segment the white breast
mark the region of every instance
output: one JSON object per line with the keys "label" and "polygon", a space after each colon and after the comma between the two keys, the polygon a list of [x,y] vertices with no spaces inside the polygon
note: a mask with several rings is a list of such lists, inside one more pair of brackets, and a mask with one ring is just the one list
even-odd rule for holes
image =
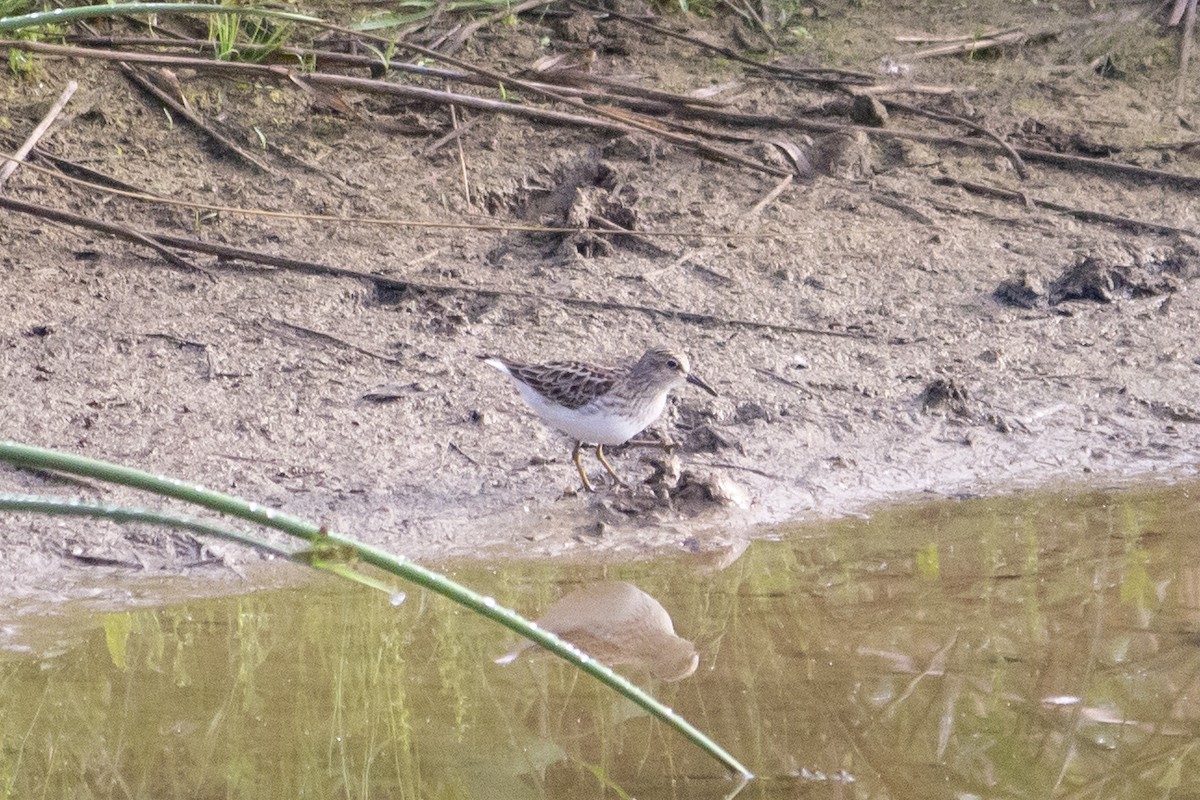
{"label": "white breast", "polygon": [[547,425],[560,431],[577,441],[592,444],[616,446],[624,443],[653,423],[662,413],[665,407],[667,392],[663,392],[651,402],[640,407],[640,413],[633,419],[615,413],[612,407],[602,402],[595,402],[576,409],[568,409],[548,402],[535,391],[518,381],[513,380],[524,399]]}

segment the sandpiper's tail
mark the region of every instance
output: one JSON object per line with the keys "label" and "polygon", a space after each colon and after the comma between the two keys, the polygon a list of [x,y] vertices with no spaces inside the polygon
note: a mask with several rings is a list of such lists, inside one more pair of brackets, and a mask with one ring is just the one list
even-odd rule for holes
{"label": "sandpiper's tail", "polygon": [[511,374],[511,369],[510,362],[501,357],[487,354],[478,354],[477,357],[485,363],[503,373],[507,374]]}

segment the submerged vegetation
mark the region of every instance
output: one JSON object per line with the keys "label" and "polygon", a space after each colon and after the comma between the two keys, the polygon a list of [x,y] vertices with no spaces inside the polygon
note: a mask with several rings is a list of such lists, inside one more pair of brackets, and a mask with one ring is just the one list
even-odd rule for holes
{"label": "submerged vegetation", "polygon": [[[500,566],[454,563],[455,575],[495,596],[545,610],[572,588],[615,578],[636,583],[669,606],[702,655],[698,675],[678,683],[656,683],[661,699],[729,742],[765,780],[748,788],[756,797],[781,798],[828,789],[917,800],[951,792],[1021,798],[1050,796],[1136,798],[1200,780],[1194,744],[1200,709],[1191,697],[1200,657],[1192,641],[1200,545],[1187,526],[1198,506],[1187,490],[1049,495],[928,504],[854,520],[779,531],[775,541],[755,541],[731,568],[698,575],[690,558],[595,566],[513,561]],[[66,796],[89,774],[98,788],[120,778],[134,793],[182,796],[204,786],[219,794],[269,782],[288,795],[489,798],[615,796],[721,798],[731,790],[680,737],[667,736],[641,709],[545,658],[525,658],[505,668],[491,663],[513,643],[504,632],[450,604],[414,598],[397,607],[380,595],[320,583],[244,596],[95,614],[71,608],[56,620],[55,646],[34,644],[35,656],[10,655],[0,674],[10,699],[0,720],[0,739],[22,766],[0,778],[11,796],[27,796],[33,774]]]}

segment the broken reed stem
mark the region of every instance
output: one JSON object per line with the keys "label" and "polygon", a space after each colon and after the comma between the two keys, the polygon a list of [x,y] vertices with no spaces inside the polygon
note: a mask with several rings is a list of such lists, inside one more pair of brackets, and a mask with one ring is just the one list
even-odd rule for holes
{"label": "broken reed stem", "polygon": [[[745,781],[753,777],[746,767],[683,717],[575,646],[536,626],[516,612],[501,606],[492,598],[483,596],[437,572],[349,537],[332,532],[309,521],[177,479],[160,476],[125,466],[11,441],[0,441],[0,460],[17,465],[87,477],[172,498],[280,531],[312,543],[314,560],[319,560],[324,551],[351,553],[354,558],[441,595],[539,645],[601,682],[675,730]],[[293,561],[304,554],[294,553]]]}
{"label": "broken reed stem", "polygon": [[[554,82],[532,81],[532,85],[583,99],[609,102],[654,101],[667,105],[719,108],[727,106],[726,102],[709,98],[691,97],[574,70],[542,74]],[[367,69],[385,66],[387,70],[493,88],[496,82],[465,70],[454,70],[392,59],[385,62],[378,57],[288,45],[275,50],[301,60],[309,59],[319,67],[333,65],[359,67]],[[208,40],[184,38],[169,40],[151,37],[119,36],[67,36],[66,40],[77,46],[93,48],[154,47],[159,54],[190,57],[183,53],[163,51],[168,47],[192,50],[216,50],[215,44]],[[611,90],[604,92],[578,87],[578,82],[585,82]],[[254,53],[268,49],[249,44],[240,46],[244,52]],[[902,87],[880,87],[886,89],[918,92],[921,87],[906,85]],[[943,94],[953,90],[942,86]]]}
{"label": "broken reed stem", "polygon": [[1137,233],[1149,233],[1168,236],[1175,235],[1183,235],[1200,239],[1200,231],[1149,222],[1103,212],[1072,208],[1051,201],[1033,198],[1021,192],[943,176],[931,179],[934,185],[959,188],[970,193],[1016,203],[1032,209],[1043,209],[1088,222],[1106,224]]}
{"label": "broken reed stem", "polygon": [[970,120],[959,116],[933,111],[899,101],[891,100],[882,100],[883,104],[890,110],[900,110],[950,124],[961,125],[992,140],[1004,150],[1019,177],[1023,180],[1029,179],[1029,170],[1017,150],[997,134],[989,129]]}
{"label": "broken reed stem", "polygon": [[[307,83],[379,94],[387,94],[444,104],[454,104],[486,111],[512,114],[542,121],[603,130],[624,134],[634,132],[631,126],[558,111],[485,98],[369,79],[323,73],[304,73],[304,79]],[[125,52],[58,45],[43,42],[0,40],[0,48],[12,48],[45,54],[133,63],[143,63],[191,68],[210,72],[265,77],[290,82],[291,69],[278,65],[252,64],[146,53]]]}
{"label": "broken reed stem", "polygon": [[9,161],[0,166],[0,189],[44,135],[63,110],[78,88],[78,83],[74,80],[70,80],[54,104]]}
{"label": "broken reed stem", "polygon": [[123,61],[118,61],[117,65],[131,82],[169,108],[181,118],[185,120],[221,147],[265,174],[276,175],[276,171],[232,140],[209,125],[197,114],[163,90],[139,70]]}

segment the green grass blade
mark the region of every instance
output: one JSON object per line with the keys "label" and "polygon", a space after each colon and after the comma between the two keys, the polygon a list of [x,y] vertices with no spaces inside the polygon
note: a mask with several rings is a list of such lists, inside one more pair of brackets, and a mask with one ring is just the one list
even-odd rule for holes
{"label": "green grass blade", "polygon": [[289,552],[254,536],[211,523],[194,517],[145,509],[118,506],[68,498],[0,493],[0,511],[29,512],[57,515],[77,516],[106,519],[118,523],[140,523],[191,531],[200,534],[234,542],[267,553],[285,558],[292,557]]}

